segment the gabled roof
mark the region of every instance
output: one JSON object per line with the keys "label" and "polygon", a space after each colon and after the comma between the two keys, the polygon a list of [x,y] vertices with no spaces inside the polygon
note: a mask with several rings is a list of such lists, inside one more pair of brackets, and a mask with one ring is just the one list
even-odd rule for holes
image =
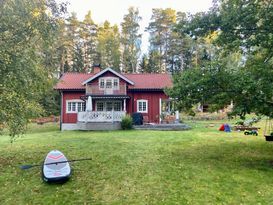
{"label": "gabled roof", "polygon": [[124,76],[110,68],[107,68],[103,70],[91,77],[83,82],[82,81],[82,85],[84,85],[98,77],[109,71],[110,72],[114,74],[120,78],[124,80],[129,83],[129,84],[134,85],[134,82],[131,81]]}
{"label": "gabled roof", "polygon": [[172,79],[170,75],[165,73],[163,74],[156,74],[148,73],[144,73],[142,74],[125,74],[126,77],[135,83],[135,85],[133,86],[129,86],[129,89],[163,89],[167,87],[172,87]]}
{"label": "gabled roof", "polygon": [[[168,74],[150,74],[144,73],[146,74],[120,74],[118,75],[124,77],[121,79],[125,78],[130,82],[129,89],[134,90],[148,90],[159,89],[161,90],[167,87],[172,87],[172,80],[170,75]],[[61,90],[80,90],[84,91],[85,89],[85,83],[89,82],[90,79],[94,79],[95,74],[91,73],[90,74],[82,73],[64,73],[54,88],[54,89]]]}
{"label": "gabled roof", "polygon": [[54,88],[54,89],[61,90],[85,90],[85,86],[81,84],[83,83],[82,82],[88,79],[94,75],[93,73],[88,74],[86,73],[64,73]]}

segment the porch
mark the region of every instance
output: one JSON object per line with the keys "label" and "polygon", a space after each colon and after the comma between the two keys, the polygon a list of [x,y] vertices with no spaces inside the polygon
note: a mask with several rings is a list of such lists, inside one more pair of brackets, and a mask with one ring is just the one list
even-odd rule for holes
{"label": "porch", "polygon": [[122,118],[126,115],[126,112],[124,111],[117,111],[111,110],[113,111],[92,111],[78,112],[77,121],[80,122],[88,123],[89,122],[99,122],[97,123],[106,122],[110,123],[117,122],[121,122]]}

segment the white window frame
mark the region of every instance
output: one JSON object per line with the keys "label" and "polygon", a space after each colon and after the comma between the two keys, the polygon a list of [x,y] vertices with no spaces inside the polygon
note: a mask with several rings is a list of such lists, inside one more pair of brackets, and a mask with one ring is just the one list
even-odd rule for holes
{"label": "white window frame", "polygon": [[[86,103],[82,100],[74,99],[76,100],[66,100],[66,113],[78,113],[78,109],[79,107],[78,102],[79,103]],[[75,103],[75,110],[72,110],[72,104],[71,106],[71,110],[69,110],[69,103]],[[80,105],[81,109],[83,109],[83,104],[81,106]],[[84,111],[84,110],[80,110],[83,111]]]}
{"label": "white window frame", "polygon": [[[99,89],[101,90],[110,89],[115,90],[119,90],[120,81],[119,78],[113,77],[101,77],[103,78],[99,78]],[[106,85],[108,80],[108,83],[110,79],[111,83],[111,87],[107,88]],[[117,86],[114,86],[114,82],[117,81]],[[102,87],[101,85],[102,81],[104,82]]]}
{"label": "white window frame", "polygon": [[[105,103],[102,101],[97,101],[96,100],[95,107],[96,105],[95,110],[101,112],[105,110]],[[98,110],[98,103],[102,103],[102,110]]]}
{"label": "white window frame", "polygon": [[[99,100],[101,101],[96,101],[95,106],[95,110],[99,112],[101,112],[96,109],[98,108],[97,105],[99,103],[103,103],[103,110],[101,111],[105,111],[103,112],[107,111],[107,103],[111,103],[112,110],[111,111],[113,110],[114,112],[117,111],[122,111],[122,102],[118,100],[111,101],[107,101]],[[115,103],[118,102],[120,106],[120,110],[115,110]]]}
{"label": "white window frame", "polygon": [[100,89],[104,89],[105,87],[105,79],[104,78],[100,78],[99,81],[99,87]]}
{"label": "white window frame", "polygon": [[[140,99],[141,100],[137,100],[137,112],[144,113],[148,113],[148,100]],[[139,108],[139,104],[141,103],[143,103],[141,104],[146,103],[146,110],[141,110]],[[142,104],[142,109],[143,109],[143,105]]]}

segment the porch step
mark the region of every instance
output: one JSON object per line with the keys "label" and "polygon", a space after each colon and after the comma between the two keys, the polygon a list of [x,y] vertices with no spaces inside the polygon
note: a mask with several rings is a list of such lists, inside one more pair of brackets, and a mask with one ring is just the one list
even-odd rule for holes
{"label": "porch step", "polygon": [[115,122],[111,123],[109,122],[86,122],[88,123],[83,122],[79,122],[77,123],[78,129],[79,130],[95,130],[93,131],[98,130],[96,131],[103,130],[117,130],[121,129],[121,127],[120,122]]}

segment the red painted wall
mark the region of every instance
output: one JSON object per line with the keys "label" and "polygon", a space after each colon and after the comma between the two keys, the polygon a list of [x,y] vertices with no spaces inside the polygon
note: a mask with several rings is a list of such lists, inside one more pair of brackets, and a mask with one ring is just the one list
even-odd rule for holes
{"label": "red painted wall", "polygon": [[[133,114],[131,113],[137,112],[137,100],[148,100],[148,113],[142,113],[146,118],[149,122],[159,123],[159,99],[168,99],[168,98],[164,93],[159,91],[133,92],[132,91],[127,94],[131,97],[130,98],[126,100],[126,109],[128,114]],[[80,99],[80,95],[81,96],[85,95],[85,92],[67,91],[63,93],[63,108],[62,106],[63,111],[62,122],[65,123],[77,123],[77,113],[66,113],[66,100]],[[93,109],[95,109],[95,103],[93,103]]]}
{"label": "red painted wall", "polygon": [[62,109],[63,113],[62,120],[63,123],[77,123],[77,113],[66,113],[66,100],[80,99],[80,95],[81,96],[85,95],[85,93],[84,91],[80,92],[72,91],[65,91],[67,92],[63,92],[63,102],[62,100],[63,104]]}
{"label": "red painted wall", "polygon": [[136,112],[137,112],[137,100],[148,100],[148,113],[142,113],[146,118],[148,121],[149,122],[159,123],[160,116],[159,115],[159,99],[168,99],[168,96],[162,91],[141,91],[143,92],[137,91],[139,92],[131,92],[127,94],[131,97],[130,101],[127,106],[127,110],[130,114]]}

